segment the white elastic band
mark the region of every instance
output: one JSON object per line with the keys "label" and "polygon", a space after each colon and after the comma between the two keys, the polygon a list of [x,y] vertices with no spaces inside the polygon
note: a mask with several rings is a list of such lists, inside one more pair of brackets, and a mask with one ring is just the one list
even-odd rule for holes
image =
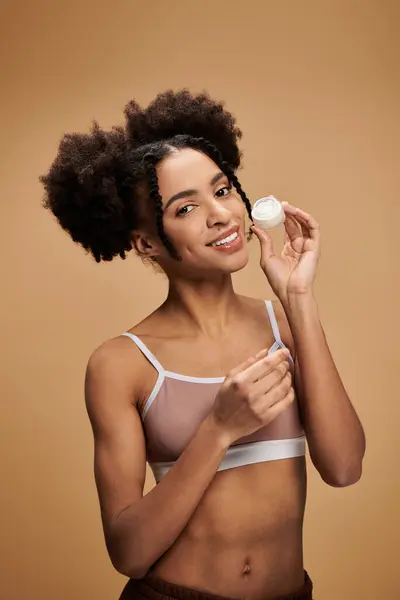
{"label": "white elastic band", "polygon": [[[306,439],[304,435],[296,438],[277,440],[269,440],[256,442],[252,442],[229,447],[224,457],[217,470],[220,471],[255,463],[292,458],[305,455],[306,449]],[[151,468],[157,483],[160,481],[175,463],[175,461],[169,462],[148,462]]]}

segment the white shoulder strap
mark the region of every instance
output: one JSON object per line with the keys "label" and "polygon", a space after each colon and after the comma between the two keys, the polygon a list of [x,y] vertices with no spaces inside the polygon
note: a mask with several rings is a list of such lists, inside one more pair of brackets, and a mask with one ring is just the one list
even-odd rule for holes
{"label": "white shoulder strap", "polygon": [[158,372],[160,375],[164,373],[164,370],[162,366],[159,362],[142,341],[135,335],[128,332],[126,332],[121,335],[128,337],[132,340]]}
{"label": "white shoulder strap", "polygon": [[279,346],[283,346],[284,345],[281,339],[281,338],[276,317],[274,311],[272,302],[269,299],[266,303],[267,310],[272,329],[274,336],[276,342],[277,342]]}

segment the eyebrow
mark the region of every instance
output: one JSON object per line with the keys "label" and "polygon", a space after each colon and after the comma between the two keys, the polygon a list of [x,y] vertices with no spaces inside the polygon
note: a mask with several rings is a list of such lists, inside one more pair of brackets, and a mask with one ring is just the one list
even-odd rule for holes
{"label": "eyebrow", "polygon": [[[197,190],[193,189],[189,189],[180,192],[171,197],[166,204],[164,210],[165,210],[173,203],[178,200],[185,198],[190,197],[196,194]],[[225,173],[219,172],[211,179],[210,184],[212,186],[216,184],[221,178],[227,177]]]}

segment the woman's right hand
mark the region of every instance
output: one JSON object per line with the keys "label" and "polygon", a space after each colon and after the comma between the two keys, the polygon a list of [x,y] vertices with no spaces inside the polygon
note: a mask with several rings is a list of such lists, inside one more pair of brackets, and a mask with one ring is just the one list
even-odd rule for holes
{"label": "woman's right hand", "polygon": [[292,403],[295,397],[288,360],[289,350],[281,349],[268,355],[268,351],[264,350],[229,372],[216,397],[210,415],[230,444],[240,438],[251,434],[272,421]]}

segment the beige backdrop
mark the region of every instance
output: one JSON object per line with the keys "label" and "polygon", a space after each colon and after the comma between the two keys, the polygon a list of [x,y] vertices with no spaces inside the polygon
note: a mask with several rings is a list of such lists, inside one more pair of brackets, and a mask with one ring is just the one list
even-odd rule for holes
{"label": "beige backdrop", "polygon": [[[311,211],[320,222],[323,234],[323,252],[316,288],[323,322],[340,372],[366,429],[368,446],[363,479],[357,486],[339,490],[326,486],[311,467],[305,530],[306,566],[314,578],[317,600],[394,600],[400,598],[399,547],[398,343],[399,275],[398,267],[399,187],[399,4],[396,0],[230,1],[195,1],[73,0],[12,0],[1,3],[1,193],[2,289],[1,294],[2,362],[0,594],[2,599],[116,600],[126,579],[113,571],[105,550],[92,471],[92,436],[83,401],[83,380],[87,357],[100,342],[130,327],[161,302],[166,294],[165,280],[132,256],[126,261],[97,265],[69,240],[40,206],[42,191],[36,178],[50,165],[63,131],[86,131],[94,117],[106,128],[122,120],[122,108],[132,96],[147,104],[159,90],[186,86],[226,100],[243,130],[244,168],[239,177],[252,200],[269,192]],[[271,294],[258,265],[258,246],[252,242],[250,265],[235,277],[237,291],[262,298]],[[149,473],[146,491],[154,484]]]}

